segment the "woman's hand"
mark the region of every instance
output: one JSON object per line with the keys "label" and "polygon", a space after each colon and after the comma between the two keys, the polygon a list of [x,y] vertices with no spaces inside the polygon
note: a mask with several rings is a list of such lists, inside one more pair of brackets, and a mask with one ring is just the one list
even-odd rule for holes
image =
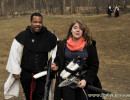
{"label": "woman's hand", "polygon": [[51,68],[53,71],[57,71],[58,69],[58,65],[57,67],[55,63],[51,63]]}
{"label": "woman's hand", "polygon": [[78,85],[78,87],[83,88],[85,87],[87,82],[86,83],[86,79],[85,81],[84,79],[80,81]]}

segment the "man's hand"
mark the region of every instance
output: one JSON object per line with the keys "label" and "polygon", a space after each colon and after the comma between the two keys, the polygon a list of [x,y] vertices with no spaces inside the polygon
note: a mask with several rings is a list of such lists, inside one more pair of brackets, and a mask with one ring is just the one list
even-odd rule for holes
{"label": "man's hand", "polygon": [[55,63],[51,63],[51,68],[53,71],[57,71],[58,69],[58,65],[57,67]]}
{"label": "man's hand", "polygon": [[16,80],[20,79],[21,76],[17,74],[13,74],[13,76]]}

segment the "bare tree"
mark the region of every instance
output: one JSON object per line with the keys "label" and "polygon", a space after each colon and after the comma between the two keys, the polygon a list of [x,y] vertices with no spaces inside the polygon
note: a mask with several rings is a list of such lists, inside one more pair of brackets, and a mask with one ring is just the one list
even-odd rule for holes
{"label": "bare tree", "polygon": [[45,13],[49,14],[48,4],[48,0],[45,0],[45,4],[46,8],[45,9]]}
{"label": "bare tree", "polygon": [[66,10],[66,0],[63,0],[63,15]]}
{"label": "bare tree", "polygon": [[51,0],[51,2],[49,2],[49,9],[50,7],[49,11],[52,15],[53,14],[54,8],[54,0]]}
{"label": "bare tree", "polygon": [[71,0],[70,6],[71,10],[71,13],[76,13],[75,10],[75,0]]}
{"label": "bare tree", "polygon": [[58,7],[61,14],[64,14],[65,13],[66,5],[66,0],[58,0],[59,6],[60,7]]}
{"label": "bare tree", "polygon": [[15,14],[16,8],[16,0],[13,0],[13,8]]}
{"label": "bare tree", "polygon": [[18,12],[18,14],[25,14],[30,13],[37,10],[37,11],[42,12],[44,8],[44,13],[49,14],[65,14],[65,12],[69,11],[74,14],[78,12],[86,14],[95,14],[93,13],[99,14],[104,12],[105,13],[106,13],[107,5],[110,4],[113,8],[116,5],[121,6],[119,7],[125,9],[128,4],[130,4],[130,0],[79,0],[81,1],[77,0],[0,0],[0,15],[14,15],[15,12]]}
{"label": "bare tree", "polygon": [[4,4],[4,0],[1,0],[1,14],[2,16],[5,15],[5,9]]}
{"label": "bare tree", "polygon": [[26,10],[28,11],[29,10],[28,5],[29,7],[29,2],[30,1],[26,0]]}
{"label": "bare tree", "polygon": [[41,13],[42,5],[42,0],[40,0],[39,3],[39,10]]}
{"label": "bare tree", "polygon": [[109,0],[109,4],[113,7],[113,0]]}
{"label": "bare tree", "polygon": [[33,6],[34,10],[33,8],[34,12],[36,9],[36,2],[37,1],[33,0]]}
{"label": "bare tree", "polygon": [[88,0],[87,4],[88,8],[89,10],[90,8],[90,0]]}
{"label": "bare tree", "polygon": [[123,0],[123,9],[127,8],[126,7],[126,4],[127,0]]}
{"label": "bare tree", "polygon": [[76,8],[77,11],[81,10],[80,9],[80,7],[82,4],[81,5],[82,1],[80,0],[80,3],[79,0],[75,0]]}
{"label": "bare tree", "polygon": [[96,12],[96,14],[99,14],[100,12],[99,8],[99,4],[100,0],[95,0]]}

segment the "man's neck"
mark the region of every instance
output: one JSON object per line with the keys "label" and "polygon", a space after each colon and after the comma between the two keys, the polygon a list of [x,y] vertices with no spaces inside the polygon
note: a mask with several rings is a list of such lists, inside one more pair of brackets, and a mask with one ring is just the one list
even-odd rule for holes
{"label": "man's neck", "polygon": [[31,32],[35,34],[37,33],[30,27]]}

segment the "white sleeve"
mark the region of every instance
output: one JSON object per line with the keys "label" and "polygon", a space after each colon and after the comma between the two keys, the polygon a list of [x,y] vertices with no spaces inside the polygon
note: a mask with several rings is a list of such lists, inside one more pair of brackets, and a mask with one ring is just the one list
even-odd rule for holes
{"label": "white sleeve", "polygon": [[52,61],[53,63],[56,56],[57,48],[57,44],[54,49],[51,50],[50,55],[52,57]]}
{"label": "white sleeve", "polygon": [[21,45],[15,38],[14,40],[11,47],[9,56],[6,68],[10,73],[15,74],[20,74],[21,72],[21,66],[20,68],[22,53],[23,49],[23,45]]}
{"label": "white sleeve", "polygon": [[4,93],[5,99],[9,99],[13,97],[14,96],[18,97],[19,93],[19,83],[20,81],[19,80],[15,80],[15,77],[14,79],[13,74],[10,74],[7,80],[4,85]]}
{"label": "white sleeve", "polygon": [[[52,56],[52,61],[53,63],[56,56],[57,49],[57,45],[51,50],[50,55],[51,58]],[[57,40],[58,41],[59,41],[58,37]]]}

